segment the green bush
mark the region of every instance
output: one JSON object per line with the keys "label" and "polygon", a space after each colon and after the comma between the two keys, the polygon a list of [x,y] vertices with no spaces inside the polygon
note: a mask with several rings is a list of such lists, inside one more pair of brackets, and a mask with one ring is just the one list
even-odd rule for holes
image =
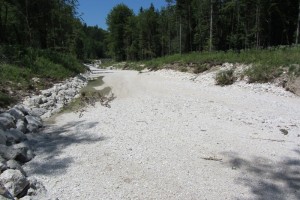
{"label": "green bush", "polygon": [[65,68],[60,64],[53,63],[50,59],[42,57],[38,57],[34,64],[35,74],[39,75],[39,77],[57,79],[55,80],[60,80],[70,75],[72,73],[67,69]]}
{"label": "green bush", "polygon": [[236,79],[235,80],[234,73],[234,69],[229,69],[227,70],[221,70],[217,73],[215,78],[217,86],[218,85],[222,85],[220,86],[229,85],[233,84]]}
{"label": "green bush", "polygon": [[245,75],[248,76],[249,80],[248,81],[249,83],[258,82],[263,83],[271,81],[281,75],[283,71],[281,67],[266,65],[254,65],[254,66],[245,71]]}
{"label": "green bush", "polygon": [[181,67],[180,70],[182,72],[188,72],[188,68],[186,67]]}
{"label": "green bush", "polygon": [[9,105],[14,103],[15,101],[14,99],[5,94],[0,91],[0,107],[5,107]]}
{"label": "green bush", "polygon": [[289,74],[289,75],[298,77],[299,75],[300,77],[300,65],[298,64],[294,64],[289,66],[289,72],[288,70]]}
{"label": "green bush", "polygon": [[18,83],[25,84],[30,78],[32,73],[30,69],[23,67],[19,67],[14,65],[8,64],[0,64],[0,82],[3,86],[4,85],[9,81],[14,83]]}
{"label": "green bush", "polygon": [[206,71],[210,68],[208,64],[197,64],[197,65],[194,70],[193,72],[197,74],[202,73]]}

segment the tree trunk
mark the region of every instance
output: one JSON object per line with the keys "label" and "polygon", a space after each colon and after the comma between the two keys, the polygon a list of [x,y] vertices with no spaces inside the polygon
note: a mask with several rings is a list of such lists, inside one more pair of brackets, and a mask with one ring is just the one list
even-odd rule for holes
{"label": "tree trunk", "polygon": [[191,18],[191,14],[192,16],[191,11],[191,7],[189,4],[189,41],[190,49],[188,50],[192,51],[192,31]]}
{"label": "tree trunk", "polygon": [[210,32],[209,47],[209,51],[212,51],[212,39],[213,35],[212,37],[213,29],[213,3],[212,1],[214,0],[211,0],[210,3]]}
{"label": "tree trunk", "polygon": [[299,36],[299,32],[300,26],[299,28],[300,24],[300,0],[299,0],[299,4],[298,17],[297,24],[296,39],[296,43],[295,41],[296,45],[298,44]]}
{"label": "tree trunk", "polygon": [[0,43],[3,42],[4,29],[2,23],[2,5],[3,5],[1,1],[0,8],[0,31],[1,29],[0,34]]}
{"label": "tree trunk", "polygon": [[259,0],[256,7],[256,28],[255,32],[256,30],[255,36],[256,34],[256,49],[258,49],[260,44],[259,37],[260,37],[259,33],[260,25],[260,15]]}
{"label": "tree trunk", "polygon": [[29,19],[28,4],[28,0],[26,0],[25,3],[25,13],[26,11],[25,16],[25,18],[28,31],[28,37],[29,41],[28,42],[30,47],[32,44],[32,36],[30,24]]}
{"label": "tree trunk", "polygon": [[179,33],[180,47],[180,56],[182,53],[182,27],[181,16],[180,18],[180,28]]}
{"label": "tree trunk", "polygon": [[240,38],[240,4],[239,0],[236,0],[237,12],[237,21],[236,32],[236,36],[237,42],[236,40],[237,44],[236,42],[236,47],[238,51],[241,49]]}
{"label": "tree trunk", "polygon": [[171,30],[170,21],[169,23],[170,18],[168,16],[168,55],[172,54],[171,53]]}

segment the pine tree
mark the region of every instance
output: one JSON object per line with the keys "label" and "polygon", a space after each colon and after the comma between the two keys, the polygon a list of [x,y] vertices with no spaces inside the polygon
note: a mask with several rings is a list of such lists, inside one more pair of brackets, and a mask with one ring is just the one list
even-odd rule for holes
{"label": "pine tree", "polygon": [[108,43],[109,50],[109,54],[118,61],[126,60],[126,48],[127,48],[124,40],[125,34],[125,28],[128,21],[133,15],[133,11],[129,9],[126,5],[122,4],[120,4],[115,7],[112,10],[109,14],[107,18],[108,29],[110,33],[109,36],[109,45]]}

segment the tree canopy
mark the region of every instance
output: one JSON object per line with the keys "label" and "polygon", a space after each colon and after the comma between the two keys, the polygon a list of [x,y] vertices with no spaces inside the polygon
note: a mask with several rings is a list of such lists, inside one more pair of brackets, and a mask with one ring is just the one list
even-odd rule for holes
{"label": "tree canopy", "polygon": [[50,49],[54,51],[76,55],[80,60],[89,57],[96,58],[105,56],[105,47],[104,40],[106,32],[96,27],[88,27],[81,22],[80,17],[77,12],[77,8],[78,4],[77,0],[0,0],[0,45],[14,45],[39,49]]}
{"label": "tree canopy", "polygon": [[119,5],[114,8],[108,16],[107,24],[110,38],[108,42],[110,55],[119,60],[136,60],[149,59],[175,53],[209,50],[234,50],[238,51],[243,49],[258,48],[266,48],[271,46],[286,45],[290,45],[298,42],[299,36],[299,23],[300,19],[299,10],[299,0],[189,0],[167,0],[167,6],[157,10],[152,4],[147,8],[141,8],[139,13],[135,14],[125,5]]}

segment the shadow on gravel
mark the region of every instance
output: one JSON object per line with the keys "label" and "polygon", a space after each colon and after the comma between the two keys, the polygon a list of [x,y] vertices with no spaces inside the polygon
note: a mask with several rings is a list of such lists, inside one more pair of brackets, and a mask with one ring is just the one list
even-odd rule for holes
{"label": "shadow on gravel", "polygon": [[229,164],[232,169],[240,171],[240,177],[236,180],[238,184],[241,184],[249,187],[255,198],[255,199],[262,200],[270,199],[275,200],[281,200],[300,199],[300,150],[294,150],[297,156],[291,157],[286,157],[279,161],[275,162],[269,159],[261,157],[255,157],[250,160],[239,157],[237,154],[226,154],[229,158]]}
{"label": "shadow on gravel", "polygon": [[[84,121],[74,121],[63,126],[59,127],[58,126],[50,125],[41,133],[38,135],[43,135],[39,137],[30,141],[33,145],[35,149],[35,153],[44,159],[34,159],[28,163],[29,169],[28,173],[33,174],[54,175],[63,174],[65,171],[74,161],[73,157],[79,155],[72,155],[72,157],[61,157],[63,150],[71,145],[74,146],[81,144],[89,144],[94,143],[105,140],[106,138],[91,134],[89,130],[96,126],[99,122],[91,122],[87,123]],[[63,134],[67,132],[69,134]]]}

